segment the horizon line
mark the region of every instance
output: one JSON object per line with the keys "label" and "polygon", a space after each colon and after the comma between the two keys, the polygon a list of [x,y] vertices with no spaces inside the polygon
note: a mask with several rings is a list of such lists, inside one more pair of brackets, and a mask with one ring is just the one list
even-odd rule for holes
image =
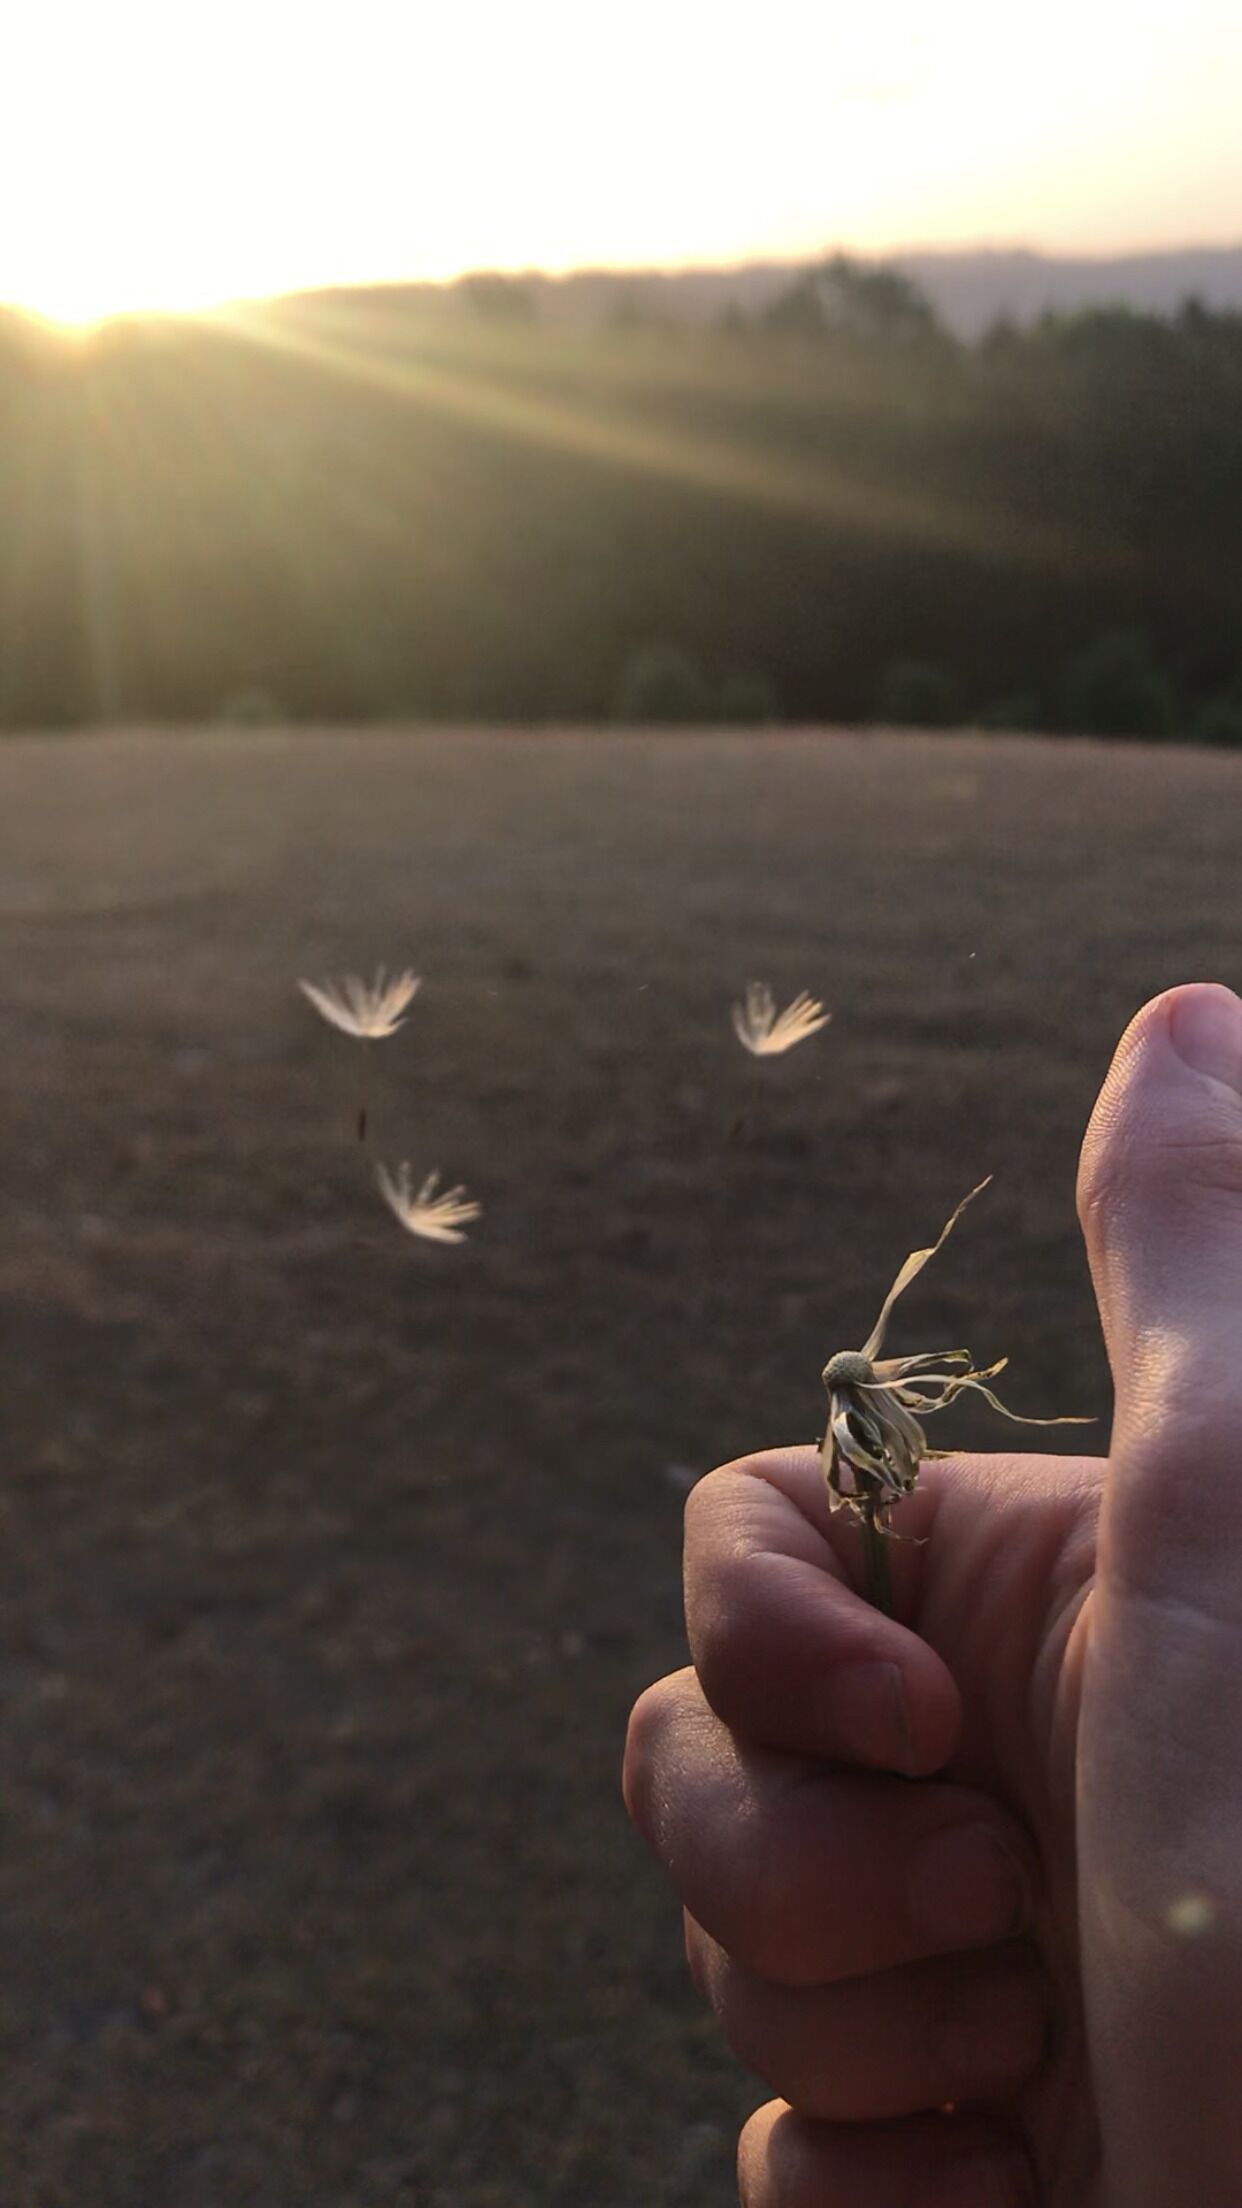
{"label": "horizon line", "polygon": [[219,295],[180,307],[137,304],[120,306],[80,320],[60,316],[17,299],[0,296],[0,313],[9,313],[63,335],[88,334],[109,324],[129,320],[192,321],[251,307],[344,292],[451,291],[482,277],[561,286],[592,279],[656,279],[740,275],[762,269],[799,271],[838,257],[885,266],[911,260],[1020,259],[1085,269],[1242,253],[1242,232],[1226,240],[1192,239],[1177,245],[1128,246],[1120,249],[1062,250],[1019,240],[934,241],[879,248],[832,242],[801,252],[687,257],[661,261],[574,262],[566,265],[477,263],[450,274],[332,277]]}

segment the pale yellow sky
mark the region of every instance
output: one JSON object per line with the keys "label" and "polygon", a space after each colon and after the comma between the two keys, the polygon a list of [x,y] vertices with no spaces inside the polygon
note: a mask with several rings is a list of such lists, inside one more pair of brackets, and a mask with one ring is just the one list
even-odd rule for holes
{"label": "pale yellow sky", "polygon": [[1003,9],[993,0],[746,0],[368,0],[38,0],[6,25],[0,45],[0,298],[71,320],[133,307],[186,307],[324,283],[451,275],[471,267],[646,265],[923,244],[1019,243],[1083,253],[1242,240],[1242,5],[1237,1],[1079,0]]}

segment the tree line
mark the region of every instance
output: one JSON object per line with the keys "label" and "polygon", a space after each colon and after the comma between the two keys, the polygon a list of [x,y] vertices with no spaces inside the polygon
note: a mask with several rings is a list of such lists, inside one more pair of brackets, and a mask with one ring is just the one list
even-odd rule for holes
{"label": "tree line", "polygon": [[88,723],[361,719],[891,721],[1242,741],[1242,317],[1189,302],[1170,319],[1105,308],[958,341],[903,274],[836,257],[808,270],[760,314],[729,313],[709,328],[663,320],[629,297],[591,328],[553,326],[521,283],[479,277],[439,294],[404,286],[306,295],[194,320],[128,318],[69,339],[14,313],[0,319],[0,724],[11,729]]}

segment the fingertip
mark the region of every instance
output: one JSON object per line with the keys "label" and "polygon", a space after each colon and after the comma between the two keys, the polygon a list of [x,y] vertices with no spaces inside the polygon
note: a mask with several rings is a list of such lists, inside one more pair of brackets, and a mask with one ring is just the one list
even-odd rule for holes
{"label": "fingertip", "polygon": [[750,2117],[739,2139],[737,2174],[741,2208],[827,2208],[827,2203],[901,2201],[924,2208],[1029,2208],[1035,2197],[1034,2173],[1022,2146],[1003,2124],[983,2112],[952,2116],[924,2114],[887,2124],[809,2123],[783,2101],[766,2102]]}
{"label": "fingertip", "polygon": [[1218,983],[1187,984],[1166,993],[1163,1003],[1171,1042],[1180,1059],[1194,1072],[1221,1082],[1242,1099],[1242,1003],[1232,991]]}
{"label": "fingertip", "polygon": [[[759,1745],[914,1777],[939,1770],[952,1752],[961,1724],[961,1696],[943,1660],[915,1631],[866,1602],[852,1583],[841,1530],[829,1516],[813,1451],[768,1452],[722,1468],[698,1485],[687,1512],[686,1613],[691,1652],[704,1695],[712,1710],[735,1734]],[[922,1552],[916,1543],[894,1542],[894,1575],[907,1595]]]}
{"label": "fingertip", "polygon": [[1078,1183],[1079,1212],[1119,1388],[1140,1362],[1139,1343],[1158,1332],[1170,1339],[1184,1329],[1195,1339],[1214,1331],[1214,1312],[1234,1309],[1242,1275],[1242,1002],[1224,985],[1202,982],[1181,985],[1153,999],[1137,1014],[1121,1039],[1091,1118],[1083,1146]]}
{"label": "fingertip", "polygon": [[623,1805],[630,1820],[643,1835],[650,1840],[651,1828],[651,1776],[659,1740],[679,1681],[692,1676],[684,1672],[655,1682],[643,1691],[632,1707],[628,1718],[622,1760],[620,1783]]}
{"label": "fingertip", "polygon": [[[822,1754],[910,1777],[927,1776],[941,1768],[952,1753],[961,1724],[961,1697],[946,1667],[925,1644],[915,1643],[914,1651],[894,1648],[892,1654],[850,1659],[831,1666],[819,1684],[813,1702]],[[893,1637],[907,1643],[914,1638],[899,1627]]]}
{"label": "fingertip", "polygon": [[963,1719],[961,1691],[945,1663],[928,1644],[911,1635],[916,1653],[902,1665],[902,1678],[909,1716],[911,1761],[907,1775],[921,1778],[944,1768],[957,1746]]}
{"label": "fingertip", "polygon": [[778,2198],[777,2188],[781,2182],[781,2164],[787,2162],[787,2155],[782,2150],[791,2143],[796,2154],[802,2125],[788,2104],[780,2100],[771,2100],[755,2110],[744,2125],[738,2141],[737,2173],[740,2208],[760,2208],[760,2202],[774,2203]]}
{"label": "fingertip", "polygon": [[1079,1211],[1088,1233],[1096,1216],[1108,1213],[1120,1181],[1155,1157],[1176,1165],[1178,1151],[1189,1147],[1178,1138],[1197,1129],[1237,1133],[1241,1124],[1236,1106],[1242,1101],[1242,1000],[1219,982],[1182,983],[1148,1001],[1129,1023],[1118,1044],[1087,1129],[1079,1171]]}
{"label": "fingertip", "polygon": [[698,1678],[711,1709],[731,1730],[755,1744],[912,1777],[937,1771],[953,1751],[962,1719],[957,1685],[940,1655],[907,1626],[881,1613],[816,1563],[770,1553],[752,1554],[718,1577],[710,1604],[688,1605],[691,1646]]}

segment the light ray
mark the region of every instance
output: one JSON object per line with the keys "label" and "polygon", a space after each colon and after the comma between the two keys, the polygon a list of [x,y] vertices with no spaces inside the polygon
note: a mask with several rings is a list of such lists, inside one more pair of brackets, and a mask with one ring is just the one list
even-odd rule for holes
{"label": "light ray", "polygon": [[586,404],[554,402],[477,372],[451,373],[436,365],[429,354],[395,356],[345,343],[271,310],[238,307],[221,313],[227,324],[257,345],[289,354],[344,381],[406,400],[503,437],[584,458],[606,467],[832,525],[864,536],[949,547],[1040,570],[1051,560],[1073,558],[1080,571],[1117,572],[1127,559],[1124,547],[1084,544],[1081,535],[954,501],[940,491],[930,498],[863,479],[819,451],[812,462],[802,455],[757,454],[696,427],[679,426],[676,432]]}

